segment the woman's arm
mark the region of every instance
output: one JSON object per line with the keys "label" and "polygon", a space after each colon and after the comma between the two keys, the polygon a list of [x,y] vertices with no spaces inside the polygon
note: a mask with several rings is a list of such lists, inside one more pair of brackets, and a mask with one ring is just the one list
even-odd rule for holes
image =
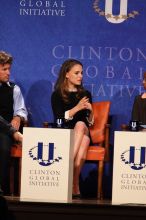
{"label": "woman's arm", "polygon": [[55,118],[64,118],[64,113],[65,113],[63,100],[62,99],[59,93],[55,91],[55,92],[52,93],[51,100],[51,104],[53,112]]}
{"label": "woman's arm", "polygon": [[90,92],[88,91],[87,90],[87,95],[89,99],[89,102],[87,104],[87,108],[89,111],[89,113],[87,119],[90,126],[94,124],[94,116],[92,106],[92,97]]}
{"label": "woman's arm", "polygon": [[134,120],[138,120],[139,122],[139,109],[138,105],[139,107],[138,102],[138,96],[136,96],[134,100],[134,102],[132,108],[132,114],[131,119]]}

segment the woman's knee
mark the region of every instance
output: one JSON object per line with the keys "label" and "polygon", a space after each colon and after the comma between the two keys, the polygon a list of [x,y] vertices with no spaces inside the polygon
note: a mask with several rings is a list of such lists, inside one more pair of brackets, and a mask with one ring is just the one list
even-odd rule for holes
{"label": "woman's knee", "polygon": [[78,121],[75,126],[74,129],[76,132],[84,132],[84,133],[88,132],[88,129],[85,123],[81,121]]}

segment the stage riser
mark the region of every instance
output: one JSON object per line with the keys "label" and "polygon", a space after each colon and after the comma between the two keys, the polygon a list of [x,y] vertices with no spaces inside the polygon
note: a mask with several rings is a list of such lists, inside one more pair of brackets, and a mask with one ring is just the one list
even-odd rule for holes
{"label": "stage riser", "polygon": [[56,220],[60,219],[67,220],[75,220],[83,218],[85,220],[91,220],[89,219],[96,220],[98,219],[103,220],[110,220],[108,219],[115,220],[145,220],[146,218],[146,208],[143,206],[120,206],[116,206],[102,202],[104,204],[97,204],[92,201],[88,204],[85,204],[84,201],[78,201],[78,203],[67,204],[41,203],[8,202],[8,209],[9,219],[14,220],[24,220],[33,219],[38,220],[49,219]]}

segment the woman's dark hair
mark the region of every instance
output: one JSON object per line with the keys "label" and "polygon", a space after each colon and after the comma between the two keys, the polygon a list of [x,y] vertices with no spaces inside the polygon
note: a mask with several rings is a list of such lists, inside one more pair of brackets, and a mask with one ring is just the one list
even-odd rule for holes
{"label": "woman's dark hair", "polygon": [[[66,78],[67,71],[68,73],[74,65],[81,65],[83,67],[82,63],[80,61],[73,59],[69,59],[65,61],[62,65],[60,69],[58,78],[54,87],[56,91],[57,89],[61,94],[65,102],[66,101],[67,103],[68,99],[68,86]],[[83,85],[82,87],[82,83],[81,85],[77,86],[78,96],[80,96],[80,95],[84,90]]]}

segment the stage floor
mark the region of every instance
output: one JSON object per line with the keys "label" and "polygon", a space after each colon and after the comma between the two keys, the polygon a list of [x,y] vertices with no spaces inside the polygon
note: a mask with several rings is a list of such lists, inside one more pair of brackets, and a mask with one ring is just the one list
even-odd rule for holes
{"label": "stage floor", "polygon": [[99,218],[102,220],[109,220],[109,218],[113,220],[130,220],[128,219],[135,220],[142,220],[146,219],[146,205],[131,204],[117,205],[113,205],[111,200],[84,199],[73,199],[71,203],[50,203],[44,202],[46,203],[38,202],[22,202],[19,197],[2,197],[6,201],[8,213],[8,219],[19,220],[23,220],[34,219],[36,220],[53,218],[53,220],[61,218],[65,220],[70,220],[74,219],[75,220],[83,218],[86,220],[92,218],[92,220]]}
{"label": "stage floor", "polygon": [[[98,200],[95,198],[88,199],[87,197],[87,199],[83,198],[85,199],[75,198],[77,199],[72,199],[72,202],[70,203],[66,203],[69,204],[81,204],[94,205],[98,204],[105,205],[112,205],[112,201],[110,200]],[[7,196],[3,197],[10,203],[21,202],[23,201],[20,201],[20,197],[16,196]],[[53,204],[55,203],[50,203]],[[63,204],[65,203],[60,203]],[[46,203],[45,201],[44,203]],[[59,202],[58,204],[60,204]],[[47,203],[48,205],[48,202]]]}

